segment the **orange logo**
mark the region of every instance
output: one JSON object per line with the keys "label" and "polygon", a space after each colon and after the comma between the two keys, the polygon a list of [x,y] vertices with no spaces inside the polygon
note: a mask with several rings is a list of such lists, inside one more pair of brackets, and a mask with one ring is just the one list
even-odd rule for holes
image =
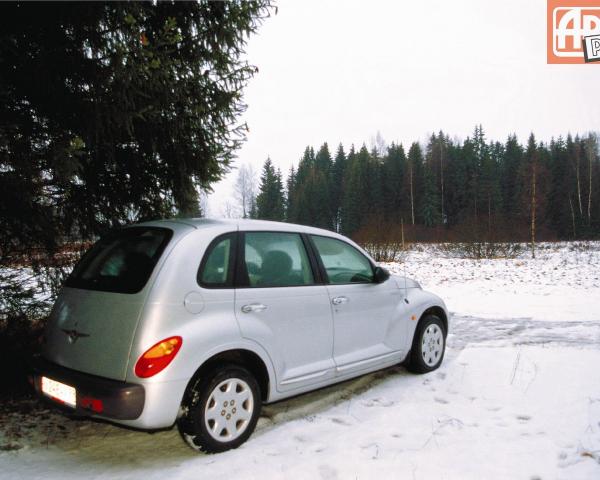
{"label": "orange logo", "polygon": [[580,64],[595,61],[594,53],[597,40],[595,38],[600,35],[600,0],[547,0],[547,64]]}

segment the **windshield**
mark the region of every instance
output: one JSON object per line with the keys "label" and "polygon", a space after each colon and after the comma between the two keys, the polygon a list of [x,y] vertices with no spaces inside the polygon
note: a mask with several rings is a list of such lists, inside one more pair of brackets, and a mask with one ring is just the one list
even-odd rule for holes
{"label": "windshield", "polygon": [[172,231],[166,228],[146,227],[132,227],[116,231],[99,240],[82,258],[64,285],[73,288],[131,294],[139,292],[145,285],[162,253],[172,236]]}

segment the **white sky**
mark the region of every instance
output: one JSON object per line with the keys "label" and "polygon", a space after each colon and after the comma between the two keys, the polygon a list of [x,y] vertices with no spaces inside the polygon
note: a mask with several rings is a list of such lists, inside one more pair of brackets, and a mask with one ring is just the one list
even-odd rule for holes
{"label": "white sky", "polygon": [[[245,97],[248,109],[244,117],[250,128],[247,141],[240,150],[236,164],[251,163],[258,174],[268,155],[286,176],[290,166],[297,163],[307,145],[317,147],[327,140],[332,154],[341,141],[346,149],[353,143],[358,146],[369,141],[379,131],[387,143],[398,141],[407,146],[413,141],[424,141],[430,133],[442,129],[452,137],[463,139],[471,133],[475,124],[481,123],[488,138],[503,141],[514,131],[523,142],[532,130],[541,141],[567,134],[600,129],[600,105],[597,99],[600,71],[598,64],[576,65],[546,65],[546,0],[453,0],[387,1],[279,0],[279,13],[267,20],[247,45],[249,63],[259,66],[259,72],[246,88]],[[209,198],[209,216],[221,216],[226,201],[233,201],[233,183],[238,171],[233,170]]]}

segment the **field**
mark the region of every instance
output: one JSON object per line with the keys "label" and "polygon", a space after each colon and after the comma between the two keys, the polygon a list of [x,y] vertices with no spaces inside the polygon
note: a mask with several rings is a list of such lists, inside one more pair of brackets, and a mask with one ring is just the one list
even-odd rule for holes
{"label": "field", "polygon": [[175,429],[151,434],[92,421],[68,419],[31,399],[6,407],[7,414],[0,418],[0,478],[61,478],[177,479],[284,478],[361,479],[390,478],[427,479],[600,479],[600,252],[600,243],[541,244],[536,260],[525,253],[514,259],[469,260],[455,257],[434,246],[418,246],[408,253],[402,263],[386,264],[395,273],[405,273],[445,299],[452,315],[447,355],[441,369],[425,376],[412,375],[400,366],[266,407],[256,432],[241,449],[218,455],[197,455],[182,443]]}

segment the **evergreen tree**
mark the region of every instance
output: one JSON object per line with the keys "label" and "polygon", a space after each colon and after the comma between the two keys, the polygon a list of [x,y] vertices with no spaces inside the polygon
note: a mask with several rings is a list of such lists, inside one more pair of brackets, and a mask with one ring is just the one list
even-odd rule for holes
{"label": "evergreen tree", "polygon": [[[229,171],[231,159],[245,137],[246,127],[238,118],[245,108],[242,98],[243,88],[257,70],[243,59],[246,41],[272,9],[269,0],[242,2],[140,2],[0,3],[0,220],[0,268],[11,261],[11,256],[41,250],[51,256],[63,242],[92,239],[109,229],[127,222],[176,215],[201,215],[199,192],[208,190]],[[48,280],[54,288],[61,280],[40,275],[33,284]],[[6,299],[0,291],[0,306]]]}
{"label": "evergreen tree", "polygon": [[[0,5],[0,146],[3,152],[0,178],[4,235],[24,241],[54,243],[69,234],[90,236],[127,221],[179,214],[199,214],[198,191],[208,188],[228,171],[232,155],[245,137],[245,126],[237,121],[244,108],[241,90],[256,70],[241,59],[248,34],[254,32],[271,7],[268,1],[236,2],[202,2],[104,2],[51,4],[7,3]],[[11,206],[16,206],[20,217],[29,217],[25,225],[11,215]]]}
{"label": "evergreen tree", "polygon": [[335,231],[340,231],[342,202],[344,187],[344,180],[346,168],[346,156],[342,145],[340,142],[331,171],[331,183],[330,194],[333,217],[333,226]]}
{"label": "evergreen tree", "polygon": [[462,223],[469,216],[466,186],[468,182],[468,170],[463,147],[460,145],[447,144],[447,163],[445,179],[445,213],[448,226],[454,226]]}
{"label": "evergreen tree", "polygon": [[296,173],[294,167],[292,166],[288,175],[286,182],[286,196],[285,194],[286,201],[286,220],[289,222],[294,222],[294,218],[295,206],[294,201],[296,194]]}
{"label": "evergreen tree", "polygon": [[349,161],[346,173],[345,184],[346,188],[344,194],[342,216],[342,232],[346,235],[351,235],[357,231],[366,222],[366,218],[369,207],[369,183],[367,179],[369,166],[370,154],[364,144],[356,155],[354,152],[354,148],[352,148],[348,159]]}
{"label": "evergreen tree", "polygon": [[436,187],[435,175],[427,164],[423,169],[422,196],[422,200],[420,204],[421,211],[420,216],[424,225],[430,227],[436,225],[439,220],[439,216],[438,193]]}
{"label": "evergreen tree", "polygon": [[[576,181],[573,175],[569,175],[569,157],[566,142],[560,137],[556,140],[552,140],[550,144],[551,182],[551,188],[548,200],[549,204],[549,221],[554,231],[562,238],[573,238],[577,236],[578,228],[581,222],[578,205],[578,195],[576,191]],[[528,170],[532,168],[531,163],[534,158],[532,145],[533,133],[530,138],[525,156]],[[524,184],[528,184],[526,176]],[[573,141],[569,139],[569,144]]]}
{"label": "evergreen tree", "polygon": [[311,209],[314,213],[310,224],[320,228],[333,229],[335,220],[335,211],[332,202],[332,172],[333,162],[328,148],[328,144],[324,143],[316,154],[314,167],[311,178],[314,183],[314,193],[311,198]]}
{"label": "evergreen tree", "polygon": [[260,186],[259,193],[256,199],[256,218],[266,220],[283,221],[285,217],[285,203],[281,173],[275,169],[269,157],[263,167]]}
{"label": "evergreen tree", "polygon": [[504,154],[501,160],[500,171],[500,187],[502,199],[502,210],[505,216],[509,219],[516,220],[520,213],[520,201],[522,188],[518,177],[523,159],[523,150],[517,139],[516,135],[510,135],[507,140],[504,150]]}
{"label": "evergreen tree", "polygon": [[[371,218],[379,221],[383,219],[385,215],[385,205],[383,175],[383,162],[381,157],[377,148],[373,148],[370,154],[368,153],[366,164],[366,171],[365,175],[367,186],[365,193],[365,198],[366,204],[365,215],[367,216],[362,223],[367,224]],[[382,145],[380,148],[384,148]]]}
{"label": "evergreen tree", "polygon": [[417,142],[413,142],[409,150],[407,161],[407,172],[405,176],[405,196],[407,200],[410,221],[413,225],[420,220],[418,217],[420,210],[420,190],[422,183],[422,174],[424,161],[421,147]]}
{"label": "evergreen tree", "polygon": [[482,159],[481,168],[481,184],[483,200],[482,205],[485,210],[486,223],[487,229],[487,237],[490,241],[496,238],[497,233],[502,233],[496,231],[496,220],[502,209],[501,201],[502,201],[500,185],[500,163],[502,159],[504,147],[498,141],[489,145]]}
{"label": "evergreen tree", "polygon": [[387,155],[385,156],[383,164],[383,193],[385,218],[390,221],[397,222],[402,218],[404,205],[403,198],[403,188],[406,165],[407,161],[403,146],[399,144],[392,143],[388,149]]}

